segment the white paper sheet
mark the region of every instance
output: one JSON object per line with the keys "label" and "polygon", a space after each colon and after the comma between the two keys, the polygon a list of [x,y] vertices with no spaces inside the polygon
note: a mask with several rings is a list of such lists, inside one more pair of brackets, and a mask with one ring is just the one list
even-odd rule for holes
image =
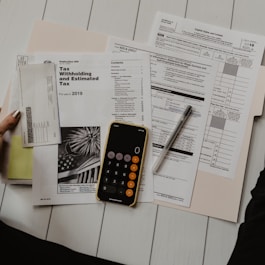
{"label": "white paper sheet", "polygon": [[138,52],[150,54],[151,72],[152,102],[153,159],[156,160],[169,136],[172,132],[187,105],[192,105],[193,112],[174,144],[168,153],[157,175],[154,176],[154,195],[155,199],[164,201],[188,207],[190,206],[197,169],[209,107],[213,83],[213,77],[216,70],[216,64],[208,60],[179,54],[174,54],[148,46],[133,42],[120,39],[111,38],[109,41],[109,50],[113,52]]}
{"label": "white paper sheet", "polygon": [[[62,55],[56,54],[39,54],[34,57],[34,62],[51,61],[56,64],[60,121],[62,132],[62,144],[58,146],[48,146],[34,147],[33,190],[33,205],[92,203],[97,203],[95,194],[98,173],[109,124],[114,120],[121,120],[144,125],[151,130],[150,62],[148,56],[130,55],[97,54],[81,55],[66,54]],[[138,200],[142,202],[153,202],[153,184],[151,170],[151,151],[149,150],[146,157]],[[150,149],[152,139],[150,133]]]}
{"label": "white paper sheet", "polygon": [[206,172],[232,179],[235,175],[238,165],[241,147],[244,143],[244,134],[248,119],[257,77],[264,50],[265,41],[264,37],[217,27],[159,12],[158,12],[154,22],[152,31],[150,35],[150,44],[165,50],[184,53],[188,55],[194,55],[200,58],[205,58],[218,63],[218,70],[215,75],[215,79],[212,99],[208,117],[203,145],[200,158],[199,169]]}
{"label": "white paper sheet", "polygon": [[23,64],[19,66],[19,70],[20,106],[19,108],[21,112],[21,130],[24,147],[31,147],[41,145],[57,144],[61,142],[61,138],[59,121],[57,93],[55,71],[55,65],[51,63],[45,64],[36,64],[32,65],[28,64]]}

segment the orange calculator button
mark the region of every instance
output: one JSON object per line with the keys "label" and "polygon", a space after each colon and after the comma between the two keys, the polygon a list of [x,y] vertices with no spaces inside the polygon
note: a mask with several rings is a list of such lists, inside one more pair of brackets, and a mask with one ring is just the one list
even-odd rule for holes
{"label": "orange calculator button", "polygon": [[127,187],[131,189],[135,187],[135,182],[131,180],[127,182]]}
{"label": "orange calculator button", "polygon": [[137,176],[136,173],[132,172],[130,172],[129,175],[129,179],[131,180],[135,180]]}
{"label": "orange calculator button", "polygon": [[134,193],[132,189],[127,189],[125,193],[127,197],[132,197]]}
{"label": "orange calculator button", "polygon": [[130,170],[134,172],[136,172],[138,170],[138,166],[136,164],[132,164],[130,167]]}
{"label": "orange calculator button", "polygon": [[140,159],[139,156],[133,156],[132,158],[132,162],[136,164],[139,163]]}

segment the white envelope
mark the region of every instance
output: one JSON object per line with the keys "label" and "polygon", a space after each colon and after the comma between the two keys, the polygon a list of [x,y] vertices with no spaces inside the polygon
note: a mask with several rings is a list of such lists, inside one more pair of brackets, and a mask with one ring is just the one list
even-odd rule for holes
{"label": "white envelope", "polygon": [[57,144],[61,142],[61,138],[59,122],[58,103],[55,73],[55,65],[51,63],[45,63],[41,64],[26,64],[19,67],[20,93],[20,108],[22,116],[21,117],[21,127],[23,143],[23,147],[29,147],[41,145]]}

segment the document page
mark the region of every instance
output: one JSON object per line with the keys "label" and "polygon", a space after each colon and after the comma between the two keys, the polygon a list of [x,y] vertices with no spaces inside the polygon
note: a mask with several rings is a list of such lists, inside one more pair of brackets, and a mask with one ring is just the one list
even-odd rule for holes
{"label": "document page", "polygon": [[155,19],[150,37],[150,45],[174,52],[179,52],[202,59],[206,58],[218,64],[218,70],[215,75],[211,105],[209,110],[204,140],[200,158],[199,169],[214,174],[232,179],[235,175],[241,148],[244,144],[243,140],[251,105],[253,104],[253,94],[255,90],[256,81],[264,50],[265,38],[263,37],[213,26],[159,12]]}
{"label": "document page", "polygon": [[21,130],[24,147],[30,147],[40,145],[57,144],[61,142],[61,138],[59,121],[57,93],[55,71],[55,64],[36,64],[32,65],[24,64],[19,67],[20,108],[21,114]]}
{"label": "document page", "polygon": [[154,177],[154,195],[155,199],[165,201],[184,206],[189,207],[190,205],[200,154],[210,101],[213,83],[213,77],[216,70],[216,64],[208,60],[195,57],[178,54],[173,54],[165,51],[140,44],[135,42],[112,38],[109,40],[109,49],[113,52],[134,53],[149,54],[151,66],[152,119],[153,147],[153,163],[158,157],[168,138],[173,131],[187,105],[191,105],[193,110],[191,116],[185,124],[172,147],[167,154],[158,172]]}
{"label": "document page", "polygon": [[[33,205],[89,203],[96,203],[96,185],[109,125],[114,120],[125,121],[143,125],[151,130],[150,64],[148,56],[107,54],[73,55],[69,54],[61,55],[45,55],[37,54],[31,62],[53,62],[56,66],[60,122],[61,126],[62,144],[53,146],[46,146],[34,147],[33,180]],[[145,202],[153,202],[153,185],[152,174],[147,172],[150,167],[152,151],[148,150],[145,162],[138,201]]]}

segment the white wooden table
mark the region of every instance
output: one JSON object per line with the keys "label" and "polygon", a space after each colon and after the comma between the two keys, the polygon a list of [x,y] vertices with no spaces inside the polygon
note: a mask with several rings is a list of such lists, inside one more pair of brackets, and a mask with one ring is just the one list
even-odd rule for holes
{"label": "white wooden table", "polygon": [[[237,234],[239,223],[243,221],[245,208],[250,198],[250,191],[254,186],[260,171],[264,167],[265,147],[265,116],[255,119],[252,135],[238,224],[160,206],[150,203],[137,203],[137,209],[128,209],[112,204],[100,204],[40,207],[33,207],[31,201],[31,187],[0,184],[1,219],[10,225],[41,238],[59,243],[81,252],[126,264],[160,264],[222,265],[226,264],[234,246]],[[41,19],[60,23],[142,42],[147,42],[151,25],[155,14],[157,10],[228,28],[265,35],[265,1],[259,0],[83,0],[0,0],[0,85],[0,99],[4,96],[2,91],[8,84],[12,76],[15,65],[15,58],[18,53],[25,51],[34,21]]]}

